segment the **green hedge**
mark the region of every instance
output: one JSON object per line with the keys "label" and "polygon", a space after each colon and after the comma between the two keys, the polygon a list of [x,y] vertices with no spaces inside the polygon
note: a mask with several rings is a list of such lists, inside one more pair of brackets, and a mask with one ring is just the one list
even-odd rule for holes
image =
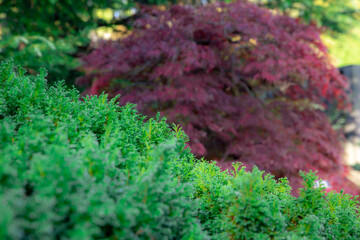
{"label": "green hedge", "polygon": [[360,239],[360,228],[358,202],[349,195],[333,192],[325,194],[322,187],[316,189],[314,182],[317,178],[314,173],[303,174],[304,186],[298,199],[290,195],[290,188],[286,179],[274,180],[273,176],[267,175],[255,168],[251,173],[239,165],[234,165],[233,173],[222,172],[215,164],[196,159],[186,147],[187,136],[178,126],[169,127],[164,118],[148,119],[138,114],[132,104],[122,107],[117,106],[115,98],[108,102],[106,95],[89,97],[79,100],[79,93],[75,89],[67,90],[62,82],[47,88],[45,69],[36,77],[27,76],[22,68],[14,67],[12,60],[1,64],[0,71],[0,239]]}

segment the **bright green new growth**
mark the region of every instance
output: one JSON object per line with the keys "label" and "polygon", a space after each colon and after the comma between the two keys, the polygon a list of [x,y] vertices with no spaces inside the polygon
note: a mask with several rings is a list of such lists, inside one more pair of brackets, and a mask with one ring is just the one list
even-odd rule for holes
{"label": "bright green new growth", "polygon": [[166,123],[164,118],[148,119],[138,114],[131,104],[120,108],[114,99],[108,101],[106,95],[90,97],[79,100],[79,94],[76,89],[66,90],[62,82],[47,88],[44,69],[37,77],[27,76],[22,68],[15,68],[11,61],[0,65],[0,239],[360,239],[358,202],[349,195],[336,193],[325,194],[322,187],[316,189],[314,182],[317,178],[314,173],[303,174],[305,183],[298,199],[290,195],[290,188],[286,179],[276,180],[255,168],[251,173],[239,165],[234,165],[234,171],[230,174],[221,171],[215,164],[195,159],[186,146],[187,136],[177,125],[171,129]]}

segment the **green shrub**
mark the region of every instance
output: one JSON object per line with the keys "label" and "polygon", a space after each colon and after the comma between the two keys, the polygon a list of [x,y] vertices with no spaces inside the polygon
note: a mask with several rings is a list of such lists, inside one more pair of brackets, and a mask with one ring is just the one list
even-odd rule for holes
{"label": "green shrub", "polygon": [[350,195],[332,192],[325,194],[322,187],[315,188],[316,175],[311,172],[303,175],[304,187],[297,198],[290,195],[291,189],[286,179],[275,180],[272,175],[266,175],[257,169],[249,172],[239,165],[235,165],[232,173],[222,172],[215,164],[196,159],[186,147],[187,135],[177,126],[169,127],[164,118],[147,119],[137,113],[132,104],[120,108],[114,99],[108,101],[106,95],[87,97],[81,100],[76,89],[67,90],[62,82],[47,88],[44,69],[35,77],[27,76],[22,68],[17,68],[9,61],[0,65],[0,239],[360,239],[360,230],[357,200]]}
{"label": "green shrub", "polygon": [[84,239],[117,237],[117,239],[174,239],[174,235],[181,239],[203,239],[205,235],[201,231],[198,221],[193,216],[194,202],[187,198],[192,192],[190,184],[179,184],[171,180],[169,162],[174,158],[178,160],[181,154],[178,150],[184,140],[174,141],[174,135],[164,120],[152,119],[144,123],[144,117],[137,114],[132,105],[121,108],[114,104],[115,99],[108,103],[105,95],[89,97],[80,102],[77,90],[66,91],[62,82],[47,89],[44,70],[35,78],[24,76],[24,72],[21,68],[14,72],[12,63],[1,64],[0,121],[0,165],[0,197],[1,201],[0,216],[0,239],[52,239],[57,238]]}

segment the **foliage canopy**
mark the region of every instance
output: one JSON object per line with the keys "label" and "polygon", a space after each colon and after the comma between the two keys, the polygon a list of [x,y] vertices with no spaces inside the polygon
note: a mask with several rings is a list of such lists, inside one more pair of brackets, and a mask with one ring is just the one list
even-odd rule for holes
{"label": "foliage canopy", "polygon": [[221,160],[220,165],[230,169],[233,161],[240,161],[249,166],[256,165],[262,169],[272,172],[277,177],[288,176],[295,186],[300,186],[298,172],[305,169],[317,169],[322,177],[330,180],[333,187],[337,188],[346,183],[345,174],[346,170],[341,161],[341,147],[339,141],[340,134],[333,130],[322,110],[324,98],[329,101],[337,100],[338,106],[345,107],[347,82],[331,64],[321,39],[319,30],[314,26],[307,26],[287,16],[277,15],[252,3],[240,2],[228,4],[222,3],[198,8],[174,6],[169,10],[163,11],[153,8],[144,9],[144,17],[136,22],[131,35],[125,39],[105,44],[83,59],[86,75],[76,81],[79,85],[88,86],[86,93],[99,94],[104,91],[113,96],[121,94],[120,105],[130,102],[136,103],[141,112],[153,116],[160,110],[171,121],[181,124],[191,140],[190,147],[198,156],[205,155],[209,159]]}

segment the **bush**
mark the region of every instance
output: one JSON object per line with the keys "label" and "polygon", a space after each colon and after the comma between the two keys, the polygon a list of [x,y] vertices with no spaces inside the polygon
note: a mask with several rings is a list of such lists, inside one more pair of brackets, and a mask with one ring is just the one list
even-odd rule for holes
{"label": "bush", "polygon": [[108,103],[106,95],[86,97],[80,102],[77,90],[66,90],[62,82],[47,88],[44,69],[37,77],[28,77],[22,68],[14,68],[12,61],[0,64],[0,205],[0,239],[7,239],[358,239],[360,235],[360,225],[357,202],[349,195],[331,192],[326,195],[321,187],[315,188],[314,182],[317,178],[314,173],[302,174],[305,181],[297,199],[290,194],[291,189],[286,179],[275,180],[273,175],[265,175],[256,168],[250,173],[238,164],[234,164],[232,173],[222,172],[215,164],[195,159],[185,144],[188,138],[180,128],[174,125],[172,130],[163,118],[147,119],[136,112],[132,103],[120,108],[113,99]]}
{"label": "bush", "polygon": [[1,202],[0,239],[85,239],[117,237],[119,239],[172,239],[176,236],[183,239],[203,239],[199,223],[193,216],[194,203],[186,198],[192,191],[189,184],[178,184],[171,180],[169,161],[181,158],[187,161],[188,151],[180,152],[185,139],[181,138],[174,142],[174,134],[163,120],[151,119],[144,124],[144,117],[138,115],[131,104],[121,108],[114,103],[115,99],[108,103],[106,95],[95,97],[88,97],[80,102],[77,90],[66,91],[62,81],[49,89],[46,85],[44,69],[34,80],[24,75],[24,70],[20,68],[15,73],[11,63],[1,64],[0,121],[0,160],[1,164],[0,177],[0,196]]}
{"label": "bush", "polygon": [[170,121],[181,124],[191,140],[190,147],[199,156],[219,160],[222,167],[230,169],[233,161],[240,161],[249,167],[255,165],[274,174],[277,178],[285,176],[289,177],[294,188],[299,187],[301,179],[298,174],[299,170],[313,169],[318,170],[321,177],[328,179],[333,187],[338,190],[348,184],[345,176],[346,168],[341,161],[342,148],[339,141],[341,134],[333,130],[327,117],[322,110],[324,100],[331,102],[336,98],[338,107],[346,107],[346,96],[344,89],[347,85],[346,81],[330,63],[318,29],[313,26],[303,25],[296,20],[286,16],[276,15],[253,4],[240,1],[236,3],[227,4],[221,3],[199,8],[173,6],[169,11],[162,11],[152,8],[145,10],[143,18],[137,21],[131,35],[124,40],[107,43],[83,59],[86,75],[78,80],[79,85],[88,86],[86,94],[99,94],[105,90],[111,97],[121,93],[120,105],[134,101],[142,113],[153,116],[160,110]]}

